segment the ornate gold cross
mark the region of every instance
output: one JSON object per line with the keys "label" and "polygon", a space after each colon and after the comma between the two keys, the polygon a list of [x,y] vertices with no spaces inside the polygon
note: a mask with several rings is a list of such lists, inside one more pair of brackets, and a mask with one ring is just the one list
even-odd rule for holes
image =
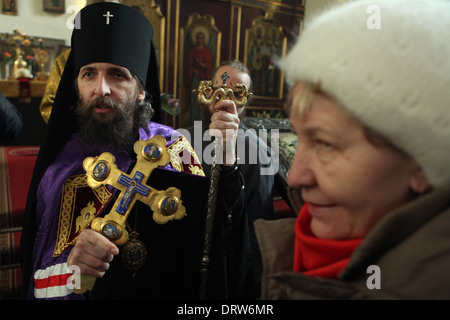
{"label": "ornate gold cross", "polygon": [[[106,152],[96,157],[88,157],[83,162],[83,167],[87,174],[87,184],[92,188],[96,188],[102,185],[110,185],[122,191],[110,212],[104,217],[97,217],[92,221],[91,228],[102,234],[117,245],[124,245],[128,240],[128,233],[126,229],[126,221],[137,199],[146,204],[153,210],[153,220],[159,224],[164,224],[173,219],[179,220],[185,216],[185,208],[182,204],[180,190],[172,186],[163,192],[146,185],[148,178],[155,167],[167,165],[170,161],[170,156],[166,148],[166,140],[161,136],[157,135],[150,139],[137,141],[134,145],[134,150],[137,156],[137,162],[130,175],[119,170],[115,163],[115,157],[110,153]],[[74,289],[75,293],[81,294],[92,289],[96,278],[86,275],[81,275],[81,284],[79,289]]]}
{"label": "ornate gold cross", "polygon": [[164,191],[159,191],[145,184],[154,168],[164,166],[170,162],[170,156],[166,149],[166,141],[162,136],[156,135],[152,139],[136,141],[134,147],[137,157],[136,165],[130,175],[119,170],[116,165],[114,156],[107,152],[103,153],[95,158],[89,157],[84,160],[83,165],[88,177],[87,182],[90,187],[94,188],[108,184],[122,191],[116,201],[109,214],[102,218],[95,218],[90,228],[101,233],[110,240],[118,245],[124,245],[128,239],[128,233],[125,228],[126,220],[137,199],[146,204],[152,209],[154,221],[160,224],[164,224],[173,219],[182,219],[185,215],[185,208],[182,204],[180,190],[172,187]]}

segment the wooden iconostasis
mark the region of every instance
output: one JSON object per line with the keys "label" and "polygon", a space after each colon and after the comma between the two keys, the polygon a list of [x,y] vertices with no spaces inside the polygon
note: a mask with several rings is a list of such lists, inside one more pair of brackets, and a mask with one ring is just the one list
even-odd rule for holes
{"label": "wooden iconostasis", "polygon": [[235,58],[245,63],[251,72],[253,83],[253,98],[246,110],[248,116],[284,117],[283,104],[286,91],[282,72],[276,67],[276,59],[282,58],[301,32],[304,18],[305,0],[281,0],[275,1],[259,0],[123,0],[121,2],[140,10],[152,23],[154,30],[154,39],[158,54],[161,91],[178,100],[180,109],[165,111],[165,123],[178,128],[189,126],[197,107],[192,91],[201,80],[209,79],[211,70],[221,62]]}

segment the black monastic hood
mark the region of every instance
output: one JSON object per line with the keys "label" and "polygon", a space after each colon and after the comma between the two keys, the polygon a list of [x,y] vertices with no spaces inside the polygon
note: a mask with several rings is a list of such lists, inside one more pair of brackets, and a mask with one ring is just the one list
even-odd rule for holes
{"label": "black monastic hood", "polygon": [[36,229],[35,213],[37,188],[42,177],[48,167],[54,160],[65,144],[77,129],[77,117],[73,107],[78,99],[74,85],[80,68],[86,64],[96,62],[108,62],[125,67],[134,73],[145,85],[146,90],[150,95],[151,103],[155,113],[151,121],[161,123],[161,115],[159,77],[158,66],[155,47],[153,41],[153,29],[149,20],[137,10],[122,4],[104,2],[89,5],[82,9],[75,18],[74,28],[71,41],[71,51],[65,66],[55,98],[52,110],[35,166],[29,190],[24,219],[21,243],[22,271],[26,280],[29,276],[31,256]]}

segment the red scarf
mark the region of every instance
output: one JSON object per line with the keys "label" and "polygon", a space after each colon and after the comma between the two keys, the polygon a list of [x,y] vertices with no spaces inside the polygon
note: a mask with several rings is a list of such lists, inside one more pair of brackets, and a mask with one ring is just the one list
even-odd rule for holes
{"label": "red scarf", "polygon": [[293,270],[302,273],[313,276],[319,276],[325,278],[337,278],[338,273],[346,266],[350,259],[350,256],[357,246],[361,243],[362,239],[335,240],[321,239],[314,236],[310,230],[311,216],[308,211],[308,204],[305,204],[300,210],[295,226],[295,238],[294,261]]}

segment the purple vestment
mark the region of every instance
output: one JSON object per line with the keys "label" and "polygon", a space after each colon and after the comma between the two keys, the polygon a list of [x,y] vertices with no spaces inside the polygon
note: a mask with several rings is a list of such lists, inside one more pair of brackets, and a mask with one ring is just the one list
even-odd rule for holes
{"label": "purple vestment", "polygon": [[[132,162],[130,155],[126,151],[112,152],[106,148],[91,152],[84,151],[78,142],[78,135],[74,134],[65,145],[55,160],[47,169],[39,185],[37,193],[36,218],[37,232],[32,256],[33,266],[28,295],[28,299],[83,299],[83,295],[74,294],[67,284],[67,280],[71,275],[67,265],[67,259],[72,246],[69,247],[56,257],[53,256],[58,232],[58,218],[60,210],[62,189],[68,177],[85,173],[82,166],[84,158],[97,156],[104,152],[111,152],[116,159],[116,165],[121,171],[127,172]],[[161,135],[167,140],[167,147],[182,135],[170,127],[152,122],[145,128],[139,129],[139,139],[143,140],[151,138],[156,135]],[[168,164],[162,169],[177,171]],[[114,188],[109,187],[110,191]]]}

